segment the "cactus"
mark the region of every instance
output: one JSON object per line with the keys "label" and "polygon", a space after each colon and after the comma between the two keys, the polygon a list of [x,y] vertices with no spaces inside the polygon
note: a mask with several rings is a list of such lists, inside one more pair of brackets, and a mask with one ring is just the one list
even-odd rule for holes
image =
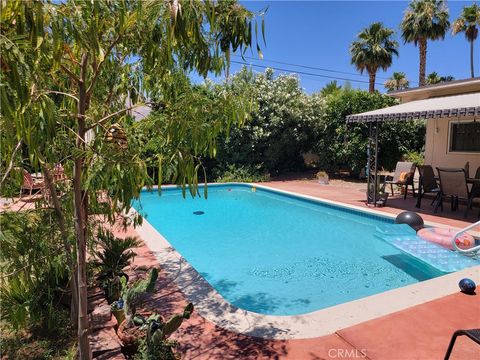
{"label": "cactus", "polygon": [[148,326],[146,342],[147,347],[144,358],[149,359],[175,359],[173,348],[178,344],[174,341],[167,340],[173,333],[179,329],[185,319],[189,319],[194,308],[192,303],[189,303],[185,308],[182,314],[176,314],[170,317],[170,319],[163,323],[158,315],[152,316],[148,319]]}
{"label": "cactus", "polygon": [[144,280],[136,281],[132,286],[128,287],[124,278],[121,279],[123,291],[122,292],[122,298],[124,302],[124,309],[126,317],[127,325],[128,327],[133,326],[134,322],[133,322],[136,311],[136,309],[139,304],[143,294],[147,293],[151,293],[154,291],[155,285],[158,275],[158,270],[155,268],[153,268],[150,273],[148,278]]}

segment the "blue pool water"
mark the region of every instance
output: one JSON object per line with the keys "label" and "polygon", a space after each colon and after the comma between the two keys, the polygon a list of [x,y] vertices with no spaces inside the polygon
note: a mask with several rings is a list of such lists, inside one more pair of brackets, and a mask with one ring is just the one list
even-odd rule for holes
{"label": "blue pool water", "polygon": [[160,197],[157,192],[142,192],[140,200],[132,204],[170,243],[225,299],[240,308],[259,313],[275,315],[287,315],[302,314],[432,278],[441,275],[438,271],[406,255],[386,242],[374,236],[377,225],[392,223],[392,220],[257,188],[255,192],[248,185],[223,185],[208,187],[208,199],[184,197],[179,189],[165,189]]}

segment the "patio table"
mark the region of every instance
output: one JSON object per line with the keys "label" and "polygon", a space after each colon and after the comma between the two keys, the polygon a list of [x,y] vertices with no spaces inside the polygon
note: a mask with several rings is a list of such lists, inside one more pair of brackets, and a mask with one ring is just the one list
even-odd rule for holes
{"label": "patio table", "polygon": [[[480,184],[480,179],[478,178],[467,178],[466,180],[467,184]],[[417,209],[418,208],[420,207],[419,202],[420,197],[422,188],[419,185],[419,192],[418,190],[419,196],[416,205]],[[435,176],[434,178],[437,182],[437,184],[440,180],[438,176]]]}

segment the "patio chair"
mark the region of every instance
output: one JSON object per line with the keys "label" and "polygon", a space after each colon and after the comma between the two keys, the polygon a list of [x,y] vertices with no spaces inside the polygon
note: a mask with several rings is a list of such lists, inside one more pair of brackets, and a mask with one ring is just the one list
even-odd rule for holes
{"label": "patio chair", "polygon": [[45,188],[45,185],[43,181],[37,181],[32,178],[31,174],[24,169],[22,169],[23,171],[23,183],[21,187],[20,194],[20,200],[25,190],[29,190],[29,196],[31,197],[34,190],[41,191]]}
{"label": "patio chair", "polygon": [[405,190],[404,199],[406,199],[408,191],[408,186],[411,185],[414,198],[415,196],[415,190],[413,181],[416,165],[412,162],[397,162],[395,171],[394,176],[387,176],[385,183],[390,185],[392,196],[394,195],[393,185],[405,186]]}
{"label": "patio chair", "polygon": [[[470,199],[469,203],[470,209],[472,208],[473,204],[473,200],[476,198],[480,198],[480,183],[474,183],[470,191]],[[475,175],[475,179],[480,179],[480,167],[478,167],[478,168]],[[478,216],[480,219],[480,210]]]}
{"label": "patio chair", "polygon": [[440,181],[440,197],[434,211],[436,213],[440,205],[443,212],[443,201],[445,197],[451,197],[451,211],[458,209],[458,200],[463,199],[467,201],[467,205],[464,217],[466,217],[471,204],[471,199],[467,183],[467,179],[465,171],[463,168],[437,168]]}
{"label": "patio chair", "polygon": [[419,183],[419,187],[416,206],[417,208],[421,208],[421,200],[425,194],[434,194],[435,196],[431,204],[432,205],[439,200],[440,194],[440,188],[436,181],[433,169],[429,164],[424,166],[419,166],[418,168],[420,176]]}
{"label": "patio chair", "polygon": [[452,337],[445,355],[444,360],[449,360],[452,351],[455,344],[456,338],[459,336],[466,336],[475,342],[479,345],[480,345],[480,329],[472,329],[468,330],[458,330],[453,333]]}
{"label": "patio chair", "polygon": [[53,179],[55,182],[67,180],[63,166],[59,163],[56,163],[53,169]]}

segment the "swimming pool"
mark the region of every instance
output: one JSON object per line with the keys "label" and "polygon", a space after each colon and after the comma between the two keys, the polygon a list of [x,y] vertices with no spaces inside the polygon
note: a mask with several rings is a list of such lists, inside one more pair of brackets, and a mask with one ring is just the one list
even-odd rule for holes
{"label": "swimming pool", "polygon": [[146,217],[147,221],[165,237],[170,243],[227,301],[240,308],[253,312],[270,315],[294,315],[303,314],[436,277],[443,274],[403,253],[386,242],[374,236],[378,224],[394,223],[391,219],[321,203],[258,188],[254,192],[250,185],[220,185],[208,187],[208,199],[188,197],[184,200],[180,189],[164,189],[160,198],[157,192],[142,192],[140,201],[134,202],[133,207]]}

